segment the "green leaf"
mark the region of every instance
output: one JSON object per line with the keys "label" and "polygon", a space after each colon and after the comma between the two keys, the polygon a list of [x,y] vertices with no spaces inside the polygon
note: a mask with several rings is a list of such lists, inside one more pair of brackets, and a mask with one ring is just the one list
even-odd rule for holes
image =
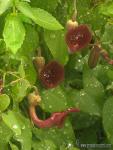
{"label": "green leaf", "polygon": [[105,97],[104,89],[103,85],[94,77],[92,72],[89,71],[91,70],[85,70],[84,73],[83,79],[84,85],[84,89],[90,96],[94,98],[94,99],[97,103],[101,107],[104,101],[104,95]]}
{"label": "green leaf", "polygon": [[14,143],[13,145],[10,141],[9,145],[10,143],[11,150],[19,150],[19,149]]}
{"label": "green leaf", "polygon": [[8,95],[4,94],[1,94],[0,97],[0,111],[2,111],[6,110],[10,103],[10,99]]}
{"label": "green leaf", "polygon": [[87,94],[86,91],[82,90],[76,94],[75,99],[75,105],[78,109],[79,107],[81,111],[88,113],[91,115],[101,116],[100,115],[100,109],[97,103],[94,98]]}
{"label": "green leaf", "polygon": [[21,21],[25,23],[30,24],[32,25],[33,23],[31,19],[27,17],[23,14],[22,13],[18,13],[18,17],[19,16]]}
{"label": "green leaf", "polygon": [[12,4],[12,0],[0,0],[0,15],[4,13],[11,5]]}
{"label": "green leaf", "polygon": [[46,149],[53,150],[57,150],[57,148],[55,144],[50,140],[44,140],[40,142],[37,142],[33,143],[33,146],[34,150],[48,150]]}
{"label": "green leaf", "polygon": [[74,102],[76,95],[76,93],[79,91],[75,89],[70,89],[64,92],[66,92],[66,95],[68,107],[74,107],[75,105],[75,100]]}
{"label": "green leaf", "polygon": [[5,51],[6,47],[5,43],[3,39],[0,39],[0,54],[3,54]]}
{"label": "green leaf", "polygon": [[34,20],[35,22],[36,23],[44,28],[51,30],[59,30],[63,29],[63,26],[50,14],[46,11],[42,9],[38,8],[34,8],[36,9],[32,9],[34,15],[36,19]]}
{"label": "green leaf", "polygon": [[21,145],[22,149],[20,150],[31,150],[31,140],[32,136],[30,128],[30,124],[29,120],[24,117],[18,112],[12,111],[8,111],[8,112],[6,115],[5,112],[2,116],[2,118],[6,125],[13,131],[15,140],[21,143]]}
{"label": "green leaf", "polygon": [[32,58],[34,55],[36,50],[39,46],[39,37],[35,27],[31,25],[27,24],[25,25],[26,33],[25,39],[21,47],[17,53],[17,58],[21,58],[20,59],[24,57],[27,57],[28,59],[28,60]]}
{"label": "green leaf", "polygon": [[21,102],[26,95],[27,93],[27,89],[28,89],[30,84],[29,84],[28,80],[22,79],[18,82],[17,81],[14,85],[13,84],[11,89],[12,91],[12,97],[14,101]]}
{"label": "green leaf", "polygon": [[111,69],[112,70],[109,69],[107,73],[107,77],[112,81],[113,81],[113,70]]}
{"label": "green leaf", "polygon": [[44,35],[45,40],[47,45],[51,52],[54,58],[55,59],[61,63],[61,64],[65,65],[67,63],[68,59],[68,52],[67,48],[68,49],[65,42],[65,32],[63,31],[56,31],[52,32],[54,31],[49,31],[45,30]]}
{"label": "green leaf", "polygon": [[97,132],[99,134],[100,129],[98,125],[98,122],[95,127],[94,125],[88,128],[80,129],[82,130],[77,130],[76,135],[76,136],[78,140],[77,143],[78,141],[78,146],[81,147],[79,144],[83,143],[86,144],[93,144],[91,143],[96,144],[98,142],[97,139]]}
{"label": "green leaf", "polygon": [[19,73],[22,78],[25,78],[25,72],[23,64],[21,63],[18,70]]}
{"label": "green leaf", "polygon": [[[98,66],[92,70],[93,75],[92,73],[92,75],[96,77],[103,85],[103,86],[108,84],[109,82],[108,72],[111,71],[110,66],[108,68],[108,65],[106,65],[102,64],[104,65],[98,64]],[[112,78],[113,80],[113,77]]]}
{"label": "green leaf", "polygon": [[25,60],[24,58],[24,68],[26,76],[26,79],[32,84],[34,84],[36,82],[37,78],[37,73],[34,67],[33,62],[28,59],[29,60]]}
{"label": "green leaf", "polygon": [[[105,25],[105,30],[101,40],[103,43],[104,44],[109,44],[113,42],[113,35],[112,37],[113,33],[113,25],[108,23]],[[112,36],[109,36],[110,35]]]}
{"label": "green leaf", "polygon": [[46,11],[42,9],[38,8],[32,8],[29,4],[24,2],[19,2],[21,3],[17,3],[17,8],[26,16],[30,18],[37,24],[47,29],[52,30],[58,30],[63,29],[62,25],[50,14]]}
{"label": "green leaf", "polygon": [[24,123],[19,119],[21,118],[17,118],[16,113],[15,113],[12,111],[8,111],[8,114],[5,114],[5,112],[2,116],[4,123],[17,135],[21,135],[21,128],[24,127]]}
{"label": "green leaf", "polygon": [[5,18],[6,14],[5,13],[1,15],[0,18],[0,38],[4,39],[3,38],[3,37],[2,34],[3,36],[3,31],[5,22]]}
{"label": "green leaf", "polygon": [[40,8],[46,10],[50,12],[54,12],[55,8],[58,6],[59,0],[47,0],[45,4],[45,0],[38,1],[34,0],[31,0],[31,5],[34,7]]}
{"label": "green leaf", "polygon": [[27,2],[31,2],[31,0],[23,0],[21,1]]}
{"label": "green leaf", "polygon": [[[74,125],[76,130],[81,130],[85,128],[87,128],[94,125],[95,123],[95,121],[96,123],[99,118],[98,116],[91,115],[87,113],[81,112],[80,113],[76,113],[74,117],[73,118],[73,127]],[[75,119],[76,117],[76,121],[75,123]]]}
{"label": "green leaf", "polygon": [[27,17],[32,19],[33,21],[35,18],[35,17],[32,11],[32,9],[30,5],[26,2],[20,2],[16,4],[17,9],[23,14]]}
{"label": "green leaf", "polygon": [[15,16],[13,15],[9,15],[6,19],[5,25],[3,33],[4,40],[6,44],[7,47],[11,49],[12,53],[14,53],[14,55],[21,46],[24,40],[25,36],[25,29],[22,23],[16,14]]}
{"label": "green leaf", "polygon": [[66,97],[63,91],[60,87],[56,87],[56,88],[48,90],[43,90],[41,93],[42,101],[41,105],[42,104],[44,110],[48,112],[56,112],[65,110],[67,107]]}
{"label": "green leaf", "polygon": [[104,105],[103,112],[103,125],[106,132],[108,138],[113,145],[113,97],[109,97],[111,98],[108,98]]}
{"label": "green leaf", "polygon": [[[80,24],[86,24],[90,25],[91,29],[94,31],[96,31],[96,36],[97,34],[100,35],[101,33],[101,31],[100,31],[104,26],[105,22],[106,24],[107,19],[101,14],[99,12],[100,3],[102,3],[105,1],[101,0],[86,0],[82,1],[84,0],[80,0],[78,1],[77,2],[77,9],[79,12],[79,14],[77,20]],[[71,10],[73,9],[73,2],[72,4],[72,8]],[[72,10],[71,12],[70,10],[70,15],[72,14]],[[82,7],[82,6],[84,2],[84,7]],[[68,3],[70,4],[70,0]]]}
{"label": "green leaf", "polygon": [[10,139],[13,135],[13,132],[9,129],[11,128],[8,128],[6,124],[2,121],[0,121],[0,150],[8,150],[8,143]]}
{"label": "green leaf", "polygon": [[[87,108],[82,108],[82,107],[83,104],[81,104],[82,102],[81,103],[80,100],[82,98],[78,99],[76,98],[80,98],[76,96],[81,92],[75,89],[71,89],[66,92],[67,98],[68,107],[76,107],[74,106],[79,107],[81,108],[80,111],[81,109],[80,113],[77,113],[72,116],[72,119],[73,125],[76,130],[80,130],[84,128],[87,128],[93,125],[98,119],[98,114],[97,116],[93,116],[96,114],[93,115],[90,115],[91,112],[89,109],[90,112],[88,112],[88,108],[86,109]],[[86,106],[85,103],[83,107],[88,107],[86,103]],[[89,100],[92,98],[91,96]],[[80,104],[80,106],[76,106],[79,105],[80,102]],[[76,117],[76,122],[75,120]],[[84,97],[86,97],[85,95]],[[87,96],[88,98],[88,95]],[[78,104],[77,103],[78,101]]]}
{"label": "green leaf", "polygon": [[61,145],[66,145],[70,143],[72,144],[76,144],[73,142],[75,142],[75,138],[72,126],[69,120],[66,120],[66,121],[63,127],[61,128],[55,128],[57,127],[53,128],[43,129],[33,128],[33,132],[37,138],[38,139],[42,140],[40,141],[46,140],[50,140],[54,142],[58,147]]}
{"label": "green leaf", "polygon": [[104,15],[108,16],[113,17],[113,2],[108,2],[106,3],[101,5],[100,8],[100,13],[102,13]]}

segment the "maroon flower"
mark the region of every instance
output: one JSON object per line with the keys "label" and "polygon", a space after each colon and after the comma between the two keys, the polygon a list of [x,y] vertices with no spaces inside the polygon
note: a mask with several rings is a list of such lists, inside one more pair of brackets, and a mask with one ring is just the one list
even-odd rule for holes
{"label": "maroon flower", "polygon": [[79,112],[80,110],[77,108],[70,108],[62,112],[56,112],[52,113],[52,114],[48,119],[44,120],[42,120],[37,116],[36,111],[37,110],[35,110],[39,103],[40,103],[41,99],[40,94],[39,96],[38,90],[37,90],[33,92],[28,95],[29,107],[29,114],[32,121],[35,125],[41,128],[49,128],[55,126],[59,127],[60,129],[63,125],[65,120],[69,113]]}
{"label": "maroon flower", "polygon": [[71,108],[63,112],[56,112],[51,115],[51,117],[45,120],[43,120],[39,119],[35,111],[35,106],[34,105],[30,105],[29,110],[29,112],[31,119],[35,125],[41,128],[49,128],[55,126],[59,127],[60,129],[63,125],[65,120],[69,113],[74,112],[79,112],[80,110],[75,108]]}
{"label": "maroon flower", "polygon": [[74,28],[73,28],[66,33],[66,42],[69,48],[69,51],[72,53],[78,51],[87,46],[90,42],[92,38],[92,36],[91,32],[88,27],[87,25],[79,25],[78,27]]}
{"label": "maroon flower", "polygon": [[52,61],[50,62],[46,65],[44,67],[41,71],[40,74],[40,78],[43,85],[47,88],[53,88],[57,86],[59,84],[64,80],[64,67],[56,61]]}

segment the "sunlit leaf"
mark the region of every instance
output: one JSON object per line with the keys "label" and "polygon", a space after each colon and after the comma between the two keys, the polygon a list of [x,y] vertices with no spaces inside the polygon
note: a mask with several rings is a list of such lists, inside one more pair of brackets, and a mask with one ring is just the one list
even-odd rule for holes
{"label": "sunlit leaf", "polygon": [[39,46],[39,37],[37,32],[34,26],[27,24],[25,25],[26,33],[25,39],[21,47],[21,49],[19,49],[18,53],[17,51],[17,56],[20,58],[24,57],[23,56],[28,58],[29,59],[30,59],[34,56],[35,52]]}
{"label": "sunlit leaf", "polygon": [[13,145],[10,141],[10,144],[11,150],[19,150],[17,146],[14,144]]}
{"label": "sunlit leaf", "polygon": [[6,107],[8,107],[10,103],[10,99],[8,95],[4,94],[0,95],[0,111],[4,111],[4,110],[8,108]]}
{"label": "sunlit leaf", "polygon": [[5,25],[3,33],[4,40],[5,42],[7,47],[11,49],[12,53],[14,53],[14,55],[21,46],[24,40],[25,36],[25,29],[21,21],[18,17],[19,16],[13,15],[9,15],[6,19]]}
{"label": "sunlit leaf", "polygon": [[5,112],[2,116],[2,118],[6,125],[13,131],[15,140],[21,143],[22,150],[31,150],[31,136],[32,136],[30,128],[30,124],[29,120],[24,117],[18,112],[13,111],[9,111],[6,115]]}
{"label": "sunlit leaf", "polygon": [[8,150],[8,143],[10,139],[13,135],[13,133],[9,127],[8,129],[8,126],[2,121],[0,121],[0,150]]}
{"label": "sunlit leaf", "polygon": [[113,2],[106,2],[106,3],[101,5],[100,8],[100,13],[102,13],[104,15],[108,16],[113,17]]}
{"label": "sunlit leaf", "polygon": [[0,0],[0,15],[6,11],[11,5],[12,4],[12,0]]}
{"label": "sunlit leaf", "polygon": [[63,29],[63,26],[50,14],[46,11],[42,9],[36,8],[37,9],[32,9],[33,13],[35,17],[35,20],[34,21],[41,26],[47,29],[52,30],[58,30]]}
{"label": "sunlit leaf", "polygon": [[65,65],[67,63],[68,59],[68,49],[65,42],[65,35],[64,31],[56,31],[52,32],[54,31],[49,31],[45,30],[45,34],[44,35],[46,43],[50,50],[54,58],[55,59],[61,63],[61,64]]}
{"label": "sunlit leaf", "polygon": [[25,97],[27,93],[27,89],[29,88],[29,84],[28,80],[23,79],[21,80],[20,81],[15,83],[14,85],[13,83],[11,90],[12,90],[12,94],[13,100],[18,102],[22,101],[24,97]]}
{"label": "sunlit leaf", "polygon": [[29,4],[24,2],[19,2],[21,3],[17,3],[17,8],[26,16],[30,18],[37,24],[47,29],[54,30],[58,30],[63,29],[62,25],[50,14],[46,11],[42,9],[38,8],[32,8]]}

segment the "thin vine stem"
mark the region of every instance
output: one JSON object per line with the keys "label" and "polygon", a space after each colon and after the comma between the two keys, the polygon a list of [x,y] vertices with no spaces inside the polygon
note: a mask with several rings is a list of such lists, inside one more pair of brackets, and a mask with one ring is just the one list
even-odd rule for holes
{"label": "thin vine stem", "polygon": [[14,5],[13,7],[13,12],[14,16],[16,12],[16,9]]}
{"label": "thin vine stem", "polygon": [[5,85],[6,73],[4,73],[3,76],[3,87],[5,87]]}
{"label": "thin vine stem", "polygon": [[19,73],[9,71],[5,73],[8,74],[9,74],[17,78],[21,78],[17,75]]}
{"label": "thin vine stem", "polygon": [[4,86],[4,88],[5,88],[9,87],[22,80],[24,80],[24,78],[19,78],[19,79],[11,81],[10,83]]}
{"label": "thin vine stem", "polygon": [[15,0],[13,0],[13,8],[12,6],[13,15],[17,14],[16,13],[16,11]]}
{"label": "thin vine stem", "polygon": [[[104,49],[102,48],[99,42],[96,44],[92,44],[91,46],[93,47],[95,45],[98,47],[94,50],[98,50],[95,52],[97,53],[98,51],[98,53],[108,64],[113,66],[113,59],[111,58],[110,57],[109,53]],[[99,49],[97,49],[97,48],[98,48]],[[94,52],[94,54],[95,54],[95,53]],[[98,56],[98,55],[97,54],[97,56]]]}
{"label": "thin vine stem", "polygon": [[74,21],[76,21],[77,13],[77,0],[73,0],[74,14],[73,12],[72,19]]}
{"label": "thin vine stem", "polygon": [[106,60],[107,63],[111,65],[113,65],[113,59],[111,59],[107,51],[103,50],[102,49],[101,53],[100,53],[104,60]]}

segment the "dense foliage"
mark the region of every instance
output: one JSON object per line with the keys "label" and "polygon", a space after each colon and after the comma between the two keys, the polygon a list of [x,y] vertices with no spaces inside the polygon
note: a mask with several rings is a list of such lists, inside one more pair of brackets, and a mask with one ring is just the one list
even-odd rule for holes
{"label": "dense foliage", "polygon": [[[0,79],[0,127],[0,150],[78,150],[83,148],[77,147],[76,141],[79,140],[79,143],[96,144],[109,143],[113,144],[113,66],[108,64],[101,56],[96,66],[92,70],[88,65],[88,59],[90,54],[91,48],[90,46],[85,48],[81,51],[70,55],[65,41],[65,36],[66,30],[65,26],[67,21],[71,17],[73,10],[73,0],[0,0]],[[113,0],[77,0],[77,9],[78,11],[77,20],[79,24],[88,24],[92,31],[94,41],[98,39],[104,49],[106,49],[112,60],[113,56]],[[61,128],[53,127],[48,129],[42,129],[35,126],[30,119],[28,111],[29,106],[27,96],[32,90],[34,86],[38,87],[42,100],[39,107],[37,107],[37,113],[41,119],[45,119],[50,116],[51,113],[65,110],[71,107],[75,107],[80,109],[80,112],[71,114],[66,120],[64,126]],[[33,64],[33,58],[37,56],[38,50],[39,46],[42,51],[42,55],[45,59],[47,63],[53,59],[57,61],[65,67],[65,80],[58,86],[52,89],[46,89],[41,83],[38,75]],[[87,150],[91,150],[91,148],[86,148]]]}

